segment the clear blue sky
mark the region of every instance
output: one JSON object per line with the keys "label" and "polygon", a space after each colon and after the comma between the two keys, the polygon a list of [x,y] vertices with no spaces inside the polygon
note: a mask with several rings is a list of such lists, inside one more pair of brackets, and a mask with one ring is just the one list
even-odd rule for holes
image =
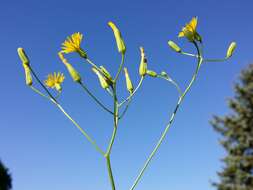
{"label": "clear blue sky", "polygon": [[[83,48],[87,51],[91,59],[99,65],[104,64],[114,75],[120,60],[112,33],[106,22],[111,20],[117,23],[127,44],[126,65],[135,84],[138,82],[139,46],[144,45],[149,62],[149,67],[158,71],[165,70],[184,88],[190,78],[195,66],[194,59],[177,55],[167,47],[167,40],[171,39],[190,52],[194,49],[184,40],[178,39],[177,35],[182,26],[194,16],[198,16],[199,20],[198,30],[204,40],[206,57],[223,57],[230,42],[234,40],[239,44],[235,56],[227,62],[206,64],[202,67],[197,81],[179,111],[174,124],[161,148],[136,189],[141,190],[211,190],[210,180],[217,180],[216,171],[220,170],[222,165],[220,161],[225,153],[218,143],[218,136],[212,129],[209,122],[213,114],[225,114],[229,112],[226,105],[227,98],[233,95],[233,84],[237,79],[239,72],[253,60],[252,50],[253,38],[252,12],[253,2],[232,0],[164,1],[86,1],[82,0],[70,1],[31,1],[22,1],[2,1],[0,7],[0,62],[1,66],[0,77],[1,84],[0,103],[0,158],[10,168],[13,178],[13,190],[71,190],[103,190],[109,190],[110,186],[107,175],[105,161],[90,145],[64,116],[50,103],[38,96],[25,86],[22,66],[16,52],[17,48],[21,46],[25,48],[30,57],[32,66],[43,80],[49,71],[63,71],[67,75],[60,100],[65,108],[97,141],[104,149],[112,131],[112,118],[96,106],[68,76],[65,69],[57,56],[61,44],[67,35],[77,32],[84,33]],[[111,158],[117,186],[119,190],[127,190],[130,186],[165,125],[176,101],[176,90],[164,81],[147,79],[134,100],[125,118],[120,124],[118,134]],[[72,55],[68,58],[82,74],[87,85],[100,97],[105,99],[108,106],[112,102],[100,87],[97,80],[84,62],[76,55]],[[120,88],[122,92],[121,97],[126,96],[125,85],[122,77]]]}

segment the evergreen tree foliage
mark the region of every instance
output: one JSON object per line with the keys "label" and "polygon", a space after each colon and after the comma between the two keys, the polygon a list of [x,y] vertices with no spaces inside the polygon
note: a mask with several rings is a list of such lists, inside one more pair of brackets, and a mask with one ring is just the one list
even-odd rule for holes
{"label": "evergreen tree foliage", "polygon": [[226,156],[222,160],[224,164],[222,171],[218,172],[219,182],[212,184],[219,190],[253,190],[253,63],[246,68],[246,69],[242,71],[240,77],[240,81],[235,84],[234,88],[235,94],[234,98],[229,99],[228,105],[232,112],[232,113],[225,116],[215,116],[211,122],[213,127],[221,136],[220,144],[225,148],[226,152]]}
{"label": "evergreen tree foliage", "polygon": [[0,160],[0,190],[10,190],[12,187],[11,181],[11,177],[9,173],[8,174],[8,169],[4,166],[2,162]]}

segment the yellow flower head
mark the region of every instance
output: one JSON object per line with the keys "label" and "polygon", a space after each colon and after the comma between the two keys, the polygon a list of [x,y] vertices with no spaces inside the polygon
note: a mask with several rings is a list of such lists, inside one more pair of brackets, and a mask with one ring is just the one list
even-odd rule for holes
{"label": "yellow flower head", "polygon": [[193,17],[191,21],[184,26],[186,27],[183,27],[181,33],[180,31],[178,37],[186,37],[189,41],[193,42],[192,41],[196,40],[201,42],[201,38],[199,34],[198,34],[196,30],[198,21],[197,18],[198,17]]}
{"label": "yellow flower head", "polygon": [[82,50],[80,46],[81,44],[82,38],[83,40],[83,35],[81,33],[77,32],[78,33],[75,33],[68,37],[67,38],[62,44],[62,52],[66,53],[77,52],[80,54],[81,51],[82,53]]}
{"label": "yellow flower head", "polygon": [[54,72],[53,75],[51,72],[47,77],[47,78],[44,82],[45,85],[50,88],[54,88],[58,91],[61,91],[62,87],[61,89],[61,84],[64,80],[65,78],[63,74],[64,73],[57,72],[59,73]]}

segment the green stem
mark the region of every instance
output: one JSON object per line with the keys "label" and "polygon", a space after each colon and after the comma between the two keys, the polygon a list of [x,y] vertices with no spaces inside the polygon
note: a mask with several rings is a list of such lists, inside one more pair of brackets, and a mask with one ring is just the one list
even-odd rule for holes
{"label": "green stem", "polygon": [[62,112],[78,129],[87,139],[95,148],[96,150],[104,156],[105,154],[99,147],[93,139],[78,125],[75,120],[72,119],[70,115],[66,112],[54,97],[48,90],[40,80],[37,76],[35,72],[33,71],[31,67],[30,68],[30,69],[32,73],[35,78],[39,83],[42,87],[47,93],[50,96],[48,97],[35,88],[33,87],[30,88],[40,95],[47,98],[53,102]]}
{"label": "green stem", "polygon": [[41,96],[50,100],[51,100],[50,97],[44,94],[40,91],[34,87],[32,86],[29,87],[35,92]]}
{"label": "green stem", "polygon": [[100,148],[92,138],[83,130],[77,122],[73,119],[72,118],[63,108],[61,105],[53,100],[52,101],[62,112],[77,128],[86,138],[94,147],[100,154],[104,156],[105,154],[101,148],[100,150]]}
{"label": "green stem", "polygon": [[114,82],[116,82],[118,78],[120,73],[122,70],[124,64],[124,60],[125,56],[124,54],[120,54],[122,55],[121,58],[121,63],[119,67],[118,71],[115,77]]}
{"label": "green stem", "polygon": [[227,60],[227,58],[222,58],[224,59],[204,59],[203,62],[222,62]]}
{"label": "green stem", "polygon": [[118,115],[119,109],[118,102],[116,94],[116,86],[114,82],[113,90],[114,104],[114,116],[113,121],[114,119],[114,125],[111,140],[110,138],[110,142],[107,149],[106,155],[110,155],[111,151],[116,135],[118,126],[118,122],[119,118]]}
{"label": "green stem", "polygon": [[197,44],[197,43],[194,42],[194,44],[198,52],[198,64],[196,68],[195,72],[189,84],[182,95],[181,95],[173,112],[170,118],[169,122],[166,127],[157,143],[155,147],[149,156],[139,174],[135,180],[130,190],[134,190],[136,186],[140,180],[147,167],[159,148],[172,124],[175,118],[175,116],[185,96],[188,92],[196,79],[201,63],[202,65],[203,59],[201,53]]}
{"label": "green stem", "polygon": [[173,84],[176,88],[179,94],[180,97],[182,94],[182,92],[179,86],[174,80],[170,78],[166,78],[161,75],[156,76],[160,78],[161,78]]}
{"label": "green stem", "polygon": [[109,113],[113,115],[114,113],[105,106],[104,107],[103,103],[100,102],[89,90],[82,82],[79,83],[81,86],[88,94],[96,103]]}
{"label": "green stem", "polygon": [[119,120],[123,118],[123,117],[127,111],[131,102],[132,99],[130,98],[127,103],[124,110],[123,111],[119,117]]}
{"label": "green stem", "polygon": [[118,125],[118,119],[119,121],[118,115],[119,109],[117,97],[116,92],[116,80],[114,84],[113,82],[113,90],[114,108],[114,116],[113,114],[114,125],[112,134],[109,145],[108,146],[107,150],[105,154],[105,156],[107,163],[107,167],[110,180],[111,184],[112,190],[115,190],[114,178],[113,177],[110,161],[110,158],[112,147],[113,146],[117,131]]}
{"label": "green stem", "polygon": [[30,70],[32,74],[39,83],[41,86],[47,93],[51,99],[53,99],[57,104],[57,101],[54,97],[45,86],[38,77],[31,67],[29,65]]}
{"label": "green stem", "polygon": [[193,54],[185,52],[181,52],[181,54],[193,57],[198,57],[198,55]]}
{"label": "green stem", "polygon": [[132,94],[131,94],[124,100],[120,103],[119,102],[119,107],[120,107],[130,99],[133,97],[140,87],[143,81],[144,77],[142,76],[137,86],[133,92]]}
{"label": "green stem", "polygon": [[87,57],[86,60],[91,66],[95,68],[101,73],[103,73],[101,69],[89,59]]}
{"label": "green stem", "polygon": [[111,185],[112,190],[115,190],[116,189],[115,186],[113,175],[111,165],[110,158],[109,154],[106,158],[106,161],[108,173]]}

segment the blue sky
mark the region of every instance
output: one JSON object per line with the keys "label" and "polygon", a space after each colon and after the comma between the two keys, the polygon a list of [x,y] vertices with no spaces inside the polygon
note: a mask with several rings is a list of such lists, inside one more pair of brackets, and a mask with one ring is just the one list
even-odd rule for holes
{"label": "blue sky", "polygon": [[[144,46],[149,62],[149,68],[159,71],[164,70],[176,80],[182,88],[188,83],[195,67],[194,59],[178,55],[167,47],[167,41],[171,39],[177,42],[181,47],[190,52],[195,51],[186,40],[178,39],[177,35],[182,26],[194,16],[199,16],[198,32],[203,36],[205,56],[209,58],[218,58],[224,56],[230,41],[237,41],[238,47],[234,56],[229,62],[204,64],[201,69],[197,81],[186,98],[176,117],[175,122],[162,146],[136,190],[170,189],[177,190],[211,190],[210,181],[217,180],[216,173],[222,166],[220,160],[225,153],[218,143],[218,136],[212,129],[209,122],[214,114],[222,115],[229,112],[226,105],[227,99],[233,95],[233,83],[237,80],[239,72],[252,61],[253,28],[252,21],[253,15],[252,10],[253,2],[249,0],[241,1],[232,0],[158,1],[65,1],[27,1],[22,1],[2,1],[0,8],[0,39],[1,69],[0,79],[1,83],[0,104],[0,158],[9,167],[13,177],[13,190],[43,190],[47,189],[76,190],[86,189],[91,190],[110,189],[105,162],[65,117],[50,103],[38,96],[25,86],[23,69],[16,52],[17,48],[21,46],[25,48],[31,60],[31,64],[42,80],[50,72],[59,70],[67,74],[60,100],[65,108],[100,145],[105,148],[112,130],[112,118],[97,107],[91,99],[83,92],[79,86],[73,83],[56,55],[65,37],[75,32],[81,32],[85,35],[82,46],[95,63],[106,66],[111,73],[115,74],[120,61],[112,33],[106,22],[113,20],[120,29],[127,45],[126,64],[135,85],[138,81],[139,46]],[[147,78],[134,100],[126,116],[120,124],[117,138],[113,150],[111,159],[117,187],[121,190],[129,189],[140,168],[159,137],[175,104],[177,94],[174,88],[163,81]],[[68,58],[82,74],[85,82],[89,88],[110,106],[111,101],[99,85],[97,80],[83,61],[74,54]],[[122,98],[127,95],[123,77],[121,77],[119,88]]]}

